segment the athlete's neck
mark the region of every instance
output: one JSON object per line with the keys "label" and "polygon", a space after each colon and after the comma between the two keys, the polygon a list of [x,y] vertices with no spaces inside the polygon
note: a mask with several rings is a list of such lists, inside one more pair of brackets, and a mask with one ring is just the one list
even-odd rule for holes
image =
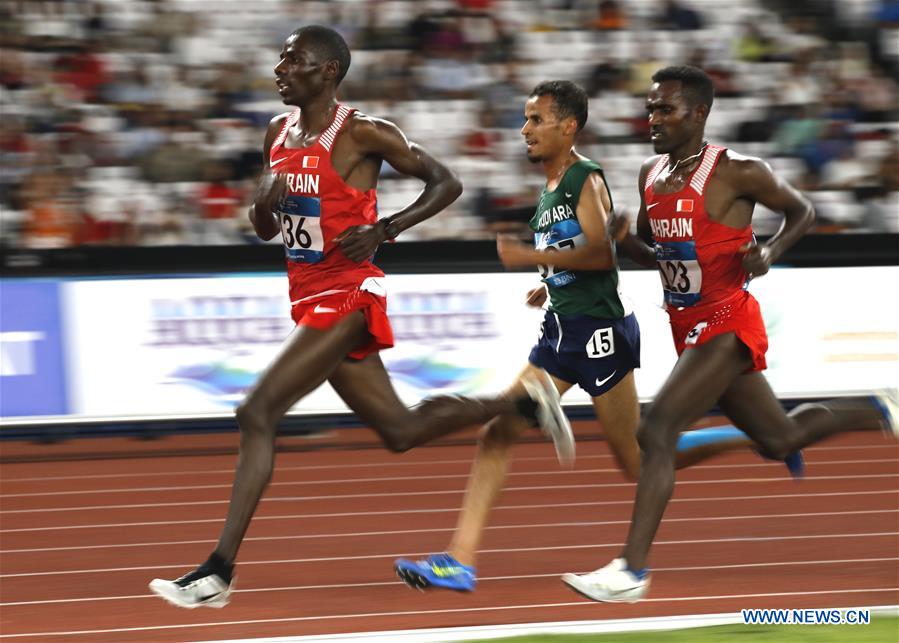
{"label": "athlete's neck", "polygon": [[688,142],[669,153],[668,166],[670,171],[674,171],[678,167],[682,168],[689,166],[698,161],[708,144],[704,139],[704,135],[702,131],[696,136],[692,137]]}
{"label": "athlete's neck", "polygon": [[338,103],[334,94],[324,93],[323,94],[310,100],[306,105],[297,105],[301,110],[299,124],[301,132],[307,136],[320,134],[329,127],[333,119]]}
{"label": "athlete's neck", "polygon": [[578,160],[578,156],[573,148],[564,154],[548,159],[544,159],[542,163],[546,178],[547,186],[552,186],[551,189],[555,189],[562,178],[566,170]]}

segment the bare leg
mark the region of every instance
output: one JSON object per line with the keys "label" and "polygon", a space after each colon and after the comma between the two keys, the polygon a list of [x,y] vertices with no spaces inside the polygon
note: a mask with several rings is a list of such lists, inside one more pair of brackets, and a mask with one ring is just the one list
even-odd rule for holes
{"label": "bare leg", "polygon": [[633,481],[638,479],[641,456],[636,434],[640,419],[640,410],[633,370],[612,388],[600,396],[592,398],[595,412],[603,427],[603,431],[610,448],[626,478]]}
{"label": "bare leg", "polygon": [[[462,564],[473,567],[476,563],[477,554],[490,513],[499,497],[506,478],[512,445],[525,429],[525,425],[508,416],[494,418],[483,431],[479,442],[477,454],[469,477],[463,504],[452,539],[447,552]],[[535,367],[528,365],[510,388],[507,394],[514,397],[523,393],[521,378]],[[561,396],[573,385],[553,377],[554,382]]]}
{"label": "bare leg", "polygon": [[410,410],[397,396],[379,354],[370,354],[362,360],[345,360],[329,375],[329,381],[334,389],[359,418],[378,433],[387,448],[395,452],[402,452],[463,428],[485,424],[497,416],[508,416],[514,420],[520,418],[520,402],[525,396],[507,395],[494,398],[474,398],[447,395],[427,399]]}
{"label": "bare leg", "polygon": [[643,453],[642,464],[629,534],[623,555],[631,569],[638,570],[645,567],[648,552],[674,488],[675,448],[678,433],[710,409],[733,381],[752,365],[748,351],[734,334],[725,334],[683,353],[660,391],[638,430],[638,440]]}
{"label": "bare leg", "polygon": [[277,423],[293,404],[322,384],[343,360],[346,354],[364,342],[367,336],[365,318],[360,312],[348,316],[331,329],[323,331],[302,326],[296,328],[286,341],[278,355],[261,376],[236,413],[241,435],[238,463],[226,520],[215,553],[226,563],[232,564],[263,492],[271,478],[274,459],[274,447]]}
{"label": "bare leg", "polygon": [[761,372],[752,372],[741,375],[734,381],[721,398],[720,404],[735,425],[744,431],[758,443],[766,456],[777,459],[836,433],[863,430],[882,430],[884,419],[878,407],[868,398],[842,398],[798,406],[787,415]]}

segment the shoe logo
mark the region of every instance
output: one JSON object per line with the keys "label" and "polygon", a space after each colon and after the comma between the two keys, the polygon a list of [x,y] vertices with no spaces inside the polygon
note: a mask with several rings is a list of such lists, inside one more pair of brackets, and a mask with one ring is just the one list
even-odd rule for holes
{"label": "shoe logo", "polygon": [[334,313],[338,312],[336,308],[325,307],[319,304],[313,310],[314,313]]}
{"label": "shoe logo", "polygon": [[467,575],[468,572],[463,567],[456,567],[452,566],[444,567],[432,565],[431,570],[435,575],[442,578],[460,575]]}
{"label": "shoe logo", "polygon": [[617,371],[617,369],[611,373],[609,376],[601,380],[597,377],[594,385],[598,387],[601,386],[607,382],[614,376]]}
{"label": "shoe logo", "polygon": [[270,167],[274,167],[279,164],[287,160],[288,158],[289,157],[284,157],[279,159],[273,160],[270,161]]}
{"label": "shoe logo", "polygon": [[220,592],[215,593],[200,597],[197,600],[197,602],[205,602],[212,599],[217,598],[220,594]]}

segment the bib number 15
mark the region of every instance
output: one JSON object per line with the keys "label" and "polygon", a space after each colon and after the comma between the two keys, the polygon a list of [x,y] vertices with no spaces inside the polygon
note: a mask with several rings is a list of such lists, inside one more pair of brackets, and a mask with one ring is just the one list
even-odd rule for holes
{"label": "bib number 15", "polygon": [[615,353],[613,328],[607,326],[607,328],[597,329],[589,340],[586,345],[586,351],[588,358],[601,358]]}

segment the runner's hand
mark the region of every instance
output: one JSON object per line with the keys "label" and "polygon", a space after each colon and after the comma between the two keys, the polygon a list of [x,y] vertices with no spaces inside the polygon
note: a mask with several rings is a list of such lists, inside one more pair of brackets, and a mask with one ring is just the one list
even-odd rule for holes
{"label": "runner's hand", "polygon": [[610,239],[617,243],[623,242],[629,233],[630,225],[630,221],[626,214],[621,214],[613,213],[610,217],[608,223],[608,234]]}
{"label": "runner's hand", "polygon": [[287,193],[287,179],[286,174],[275,174],[271,172],[265,172],[262,176],[258,185],[254,199],[254,203],[263,205],[272,213],[278,211]]}
{"label": "runner's hand", "polygon": [[351,227],[342,232],[335,240],[339,245],[342,252],[350,261],[361,262],[372,257],[380,244],[387,239],[382,225],[361,225]]}
{"label": "runner's hand", "polygon": [[497,250],[500,260],[506,268],[513,268],[530,266],[535,264],[531,256],[532,248],[520,242],[513,237],[506,235],[499,235],[497,238]]}
{"label": "runner's hand", "polygon": [[742,260],[742,264],[744,268],[749,274],[750,278],[764,276],[769,270],[772,262],[771,251],[766,245],[758,245],[754,240],[741,246],[740,251],[744,253]]}
{"label": "runner's hand", "polygon": [[542,284],[528,291],[526,299],[526,305],[537,308],[542,308],[547,298],[547,291],[544,285]]}

